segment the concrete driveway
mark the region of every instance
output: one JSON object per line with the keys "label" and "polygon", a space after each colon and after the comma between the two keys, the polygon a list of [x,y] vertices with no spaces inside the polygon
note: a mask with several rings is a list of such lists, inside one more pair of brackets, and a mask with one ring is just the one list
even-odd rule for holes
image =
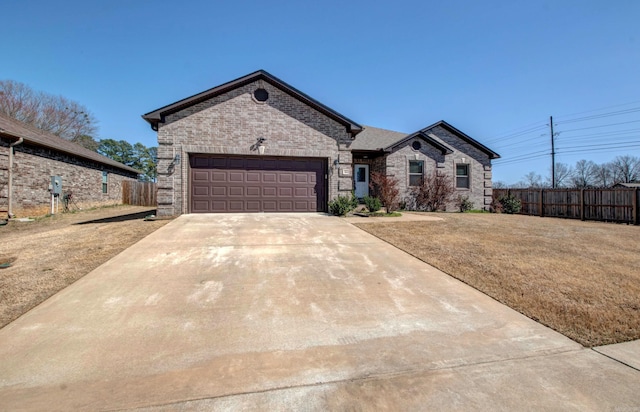
{"label": "concrete driveway", "polygon": [[121,409],[186,410],[511,410],[518,409],[607,410],[637,410],[640,406],[640,372],[577,344],[340,219],[317,214],[185,215],[171,222],[0,331],[0,410],[106,410]]}

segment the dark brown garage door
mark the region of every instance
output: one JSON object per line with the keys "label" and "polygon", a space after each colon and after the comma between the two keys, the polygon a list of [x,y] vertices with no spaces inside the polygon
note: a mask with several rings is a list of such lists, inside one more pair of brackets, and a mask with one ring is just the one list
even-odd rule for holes
{"label": "dark brown garage door", "polygon": [[191,173],[190,207],[192,213],[259,212],[307,212],[326,211],[326,191],[325,184],[326,160],[314,158],[260,157],[202,155],[196,154],[190,156]]}

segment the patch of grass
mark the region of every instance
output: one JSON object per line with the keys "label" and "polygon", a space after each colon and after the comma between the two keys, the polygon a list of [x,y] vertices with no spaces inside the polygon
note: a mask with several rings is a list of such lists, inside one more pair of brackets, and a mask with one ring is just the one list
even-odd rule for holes
{"label": "patch of grass", "polygon": [[[49,215],[30,222],[11,221],[0,229],[3,244],[0,257],[0,262],[11,264],[0,272],[0,327],[4,326],[85,275],[114,256],[167,223],[167,220],[149,222],[141,219],[118,221],[105,221],[116,216],[147,212],[149,208],[130,206],[114,206],[81,211],[77,213]],[[80,225],[76,223],[88,221],[98,222]]]}
{"label": "patch of grass", "polygon": [[489,211],[481,209],[472,209],[464,212],[465,213],[490,213]]}
{"label": "patch of grass", "polygon": [[386,212],[375,212],[371,213],[368,213],[369,216],[374,217],[398,217],[402,216],[402,213],[398,212],[384,213]]}
{"label": "patch of grass", "polygon": [[363,229],[453,276],[533,319],[560,332],[587,347],[596,346],[640,339],[640,227],[606,223],[501,214],[437,214],[444,220],[417,224],[413,222],[381,223],[358,225]]}

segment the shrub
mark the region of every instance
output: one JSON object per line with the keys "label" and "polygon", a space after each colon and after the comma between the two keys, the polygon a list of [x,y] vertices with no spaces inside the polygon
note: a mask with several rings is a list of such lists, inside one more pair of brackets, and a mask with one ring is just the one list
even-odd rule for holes
{"label": "shrub", "polygon": [[351,210],[353,210],[357,208],[359,204],[359,200],[358,199],[355,195],[355,193],[356,192],[352,191],[350,200]]}
{"label": "shrub", "polygon": [[509,214],[516,214],[520,212],[521,208],[521,200],[510,193],[506,195],[502,195],[498,200],[499,203],[503,212]]}
{"label": "shrub", "polygon": [[[346,195],[340,195],[328,203],[330,213],[337,216],[344,216],[351,211],[354,210],[358,203],[357,199],[352,193],[350,196]],[[353,203],[355,198],[355,204]]]}
{"label": "shrub", "polygon": [[458,195],[456,202],[456,205],[461,213],[471,211],[474,206],[474,202],[470,201],[468,196],[462,196]]}
{"label": "shrub", "polygon": [[362,199],[369,212],[376,212],[380,210],[382,206],[382,202],[381,201],[378,197],[366,196]]}
{"label": "shrub", "polygon": [[371,175],[371,181],[370,186],[374,194],[379,198],[386,209],[387,213],[390,213],[397,209],[399,205],[399,197],[398,180],[395,178],[379,172],[373,172]]}
{"label": "shrub", "polygon": [[435,172],[433,172],[424,176],[422,185],[416,187],[412,187],[411,192],[411,199],[412,206],[415,210],[436,211],[446,209],[446,204],[452,200],[452,196],[455,191],[452,180],[449,176]]}

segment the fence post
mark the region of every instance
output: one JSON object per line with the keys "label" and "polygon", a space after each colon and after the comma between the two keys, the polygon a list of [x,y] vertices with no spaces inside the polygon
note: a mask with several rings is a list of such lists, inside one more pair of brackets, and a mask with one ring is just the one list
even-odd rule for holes
{"label": "fence post", "polygon": [[633,225],[638,225],[640,224],[639,219],[640,215],[639,210],[640,206],[638,198],[640,194],[640,190],[637,186],[634,191],[634,195],[632,201]]}
{"label": "fence post", "polygon": [[580,198],[580,217],[581,221],[584,221],[585,219],[585,189],[583,188],[581,189]]}
{"label": "fence post", "polygon": [[539,215],[540,217],[544,217],[544,202],[543,198],[544,194],[544,189],[540,189],[539,200]]}

